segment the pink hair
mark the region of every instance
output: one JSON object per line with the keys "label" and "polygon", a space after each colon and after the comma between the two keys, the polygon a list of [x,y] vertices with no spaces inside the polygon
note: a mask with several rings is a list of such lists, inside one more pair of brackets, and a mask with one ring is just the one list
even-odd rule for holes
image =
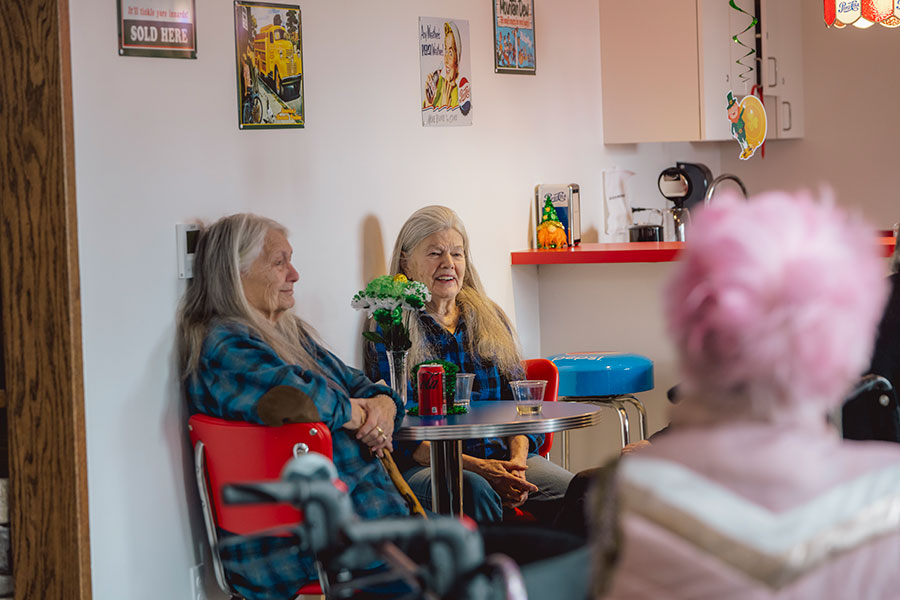
{"label": "pink hair", "polygon": [[698,214],[689,233],[687,247],[668,287],[664,303],[670,334],[680,354],[685,401],[675,417],[683,422],[743,418],[765,421],[823,419],[824,413],[840,403],[851,382],[862,373],[869,361],[876,328],[886,297],[885,265],[878,255],[873,231],[859,219],[853,218],[834,206],[830,198],[818,202],[807,194],[774,193],[762,194],[745,202],[724,196]]}

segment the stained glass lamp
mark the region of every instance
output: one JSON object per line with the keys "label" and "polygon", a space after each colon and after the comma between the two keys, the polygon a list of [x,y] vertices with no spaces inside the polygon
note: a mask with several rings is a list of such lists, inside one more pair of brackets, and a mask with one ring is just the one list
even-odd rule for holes
{"label": "stained glass lamp", "polygon": [[893,0],[824,0],[824,18],[826,26],[841,28],[851,25],[864,29],[876,24],[891,28],[900,27],[900,3]]}

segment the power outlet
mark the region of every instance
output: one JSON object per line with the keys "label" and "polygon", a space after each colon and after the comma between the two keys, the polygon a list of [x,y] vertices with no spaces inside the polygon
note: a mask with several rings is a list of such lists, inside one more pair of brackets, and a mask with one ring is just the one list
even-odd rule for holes
{"label": "power outlet", "polygon": [[208,600],[204,590],[202,564],[190,568],[191,592],[191,600]]}

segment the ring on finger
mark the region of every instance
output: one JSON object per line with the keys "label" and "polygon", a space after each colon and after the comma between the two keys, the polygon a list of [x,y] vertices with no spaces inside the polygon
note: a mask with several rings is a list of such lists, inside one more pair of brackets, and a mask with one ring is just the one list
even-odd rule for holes
{"label": "ring on finger", "polygon": [[385,432],[384,431],[381,427],[376,425],[375,429],[381,436],[385,436]]}

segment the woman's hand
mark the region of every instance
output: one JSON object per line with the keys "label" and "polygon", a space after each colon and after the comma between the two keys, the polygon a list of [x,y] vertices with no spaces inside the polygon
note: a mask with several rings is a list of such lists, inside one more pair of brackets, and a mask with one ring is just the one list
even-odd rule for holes
{"label": "woman's hand", "polygon": [[354,398],[350,398],[351,408],[351,417],[342,427],[350,431],[356,431],[362,426],[366,419],[366,411],[361,404],[359,399]]}
{"label": "woman's hand", "polygon": [[504,506],[510,508],[518,507],[527,500],[529,493],[538,491],[538,487],[526,480],[525,476],[526,466],[517,462],[488,459],[480,459],[473,457],[468,457],[467,468],[485,478],[494,490],[498,493]]}
{"label": "woman's hand", "polygon": [[434,105],[437,84],[439,77],[439,71],[430,72],[426,78],[425,95],[427,105]]}
{"label": "woman's hand", "polygon": [[394,426],[394,419],[396,415],[396,405],[390,396],[378,395],[370,398],[355,399],[351,398],[351,402],[356,401],[364,411],[365,415],[362,424],[357,428],[356,439],[368,446],[378,457],[382,456],[382,449],[392,450],[392,437]]}

